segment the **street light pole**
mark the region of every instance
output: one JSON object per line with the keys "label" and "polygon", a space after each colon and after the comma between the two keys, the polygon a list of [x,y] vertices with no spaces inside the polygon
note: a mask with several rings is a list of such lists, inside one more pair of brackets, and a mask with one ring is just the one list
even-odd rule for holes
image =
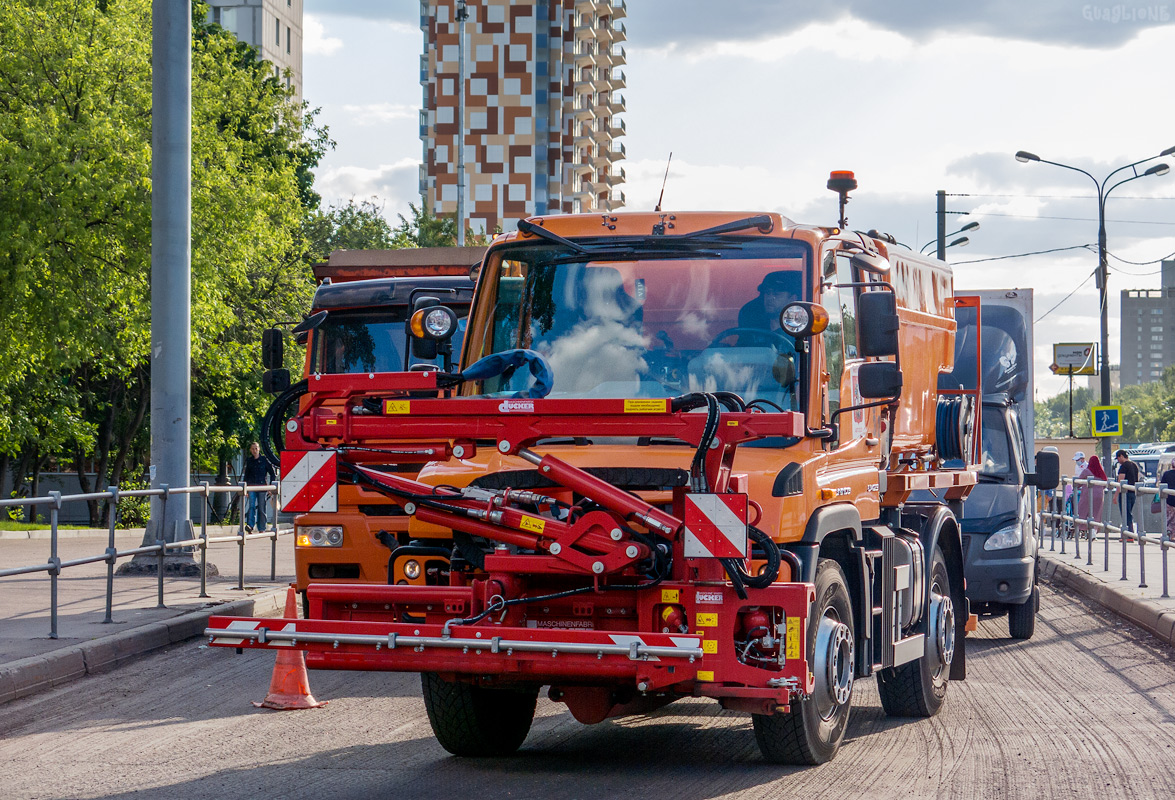
{"label": "street light pole", "polygon": [[[1096,274],[1100,306],[1100,405],[1111,405],[1111,385],[1109,364],[1108,329],[1108,275],[1107,238],[1105,222],[1105,207],[1109,194],[1120,185],[1143,177],[1163,175],[1170,171],[1166,163],[1157,164],[1140,173],[1136,167],[1148,161],[1175,153],[1175,146],[1164,150],[1156,156],[1151,156],[1115,169],[1100,182],[1090,173],[1077,167],[1043,159],[1028,151],[1018,151],[1014,157],[1022,163],[1039,162],[1081,173],[1093,181],[1097,191],[1099,228],[1098,235],[1098,266]],[[1101,437],[1101,456],[1104,464],[1110,464],[1110,437]],[[1127,169],[1132,171],[1132,175],[1106,188],[1113,176]]]}
{"label": "street light pole", "polygon": [[456,17],[458,24],[458,68],[459,74],[457,84],[458,95],[457,130],[457,206],[456,215],[457,231],[456,236],[457,246],[465,247],[465,212],[466,196],[465,141],[465,100],[466,96],[465,77],[465,55],[466,43],[465,24],[468,18],[468,11],[466,0],[456,0]]}

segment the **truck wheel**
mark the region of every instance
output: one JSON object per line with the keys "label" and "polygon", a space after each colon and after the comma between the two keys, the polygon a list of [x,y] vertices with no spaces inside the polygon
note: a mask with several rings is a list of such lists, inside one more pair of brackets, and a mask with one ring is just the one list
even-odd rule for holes
{"label": "truck wheel", "polygon": [[924,655],[917,660],[878,671],[877,682],[882,705],[888,716],[903,717],[929,717],[935,715],[941,708],[945,699],[950,668],[955,646],[955,621],[949,575],[941,550],[936,546],[931,565],[931,583],[928,607],[929,631],[926,637]]}
{"label": "truck wheel", "polygon": [[446,681],[434,673],[421,673],[424,700],[428,717],[436,738],[443,748],[454,755],[470,757],[490,757],[510,755],[518,749],[526,738],[533,720],[538,689],[503,689],[482,687],[467,683]]}
{"label": "truck wheel", "polygon": [[853,617],[850,597],[842,570],[834,560],[822,559],[818,565],[815,581],[816,600],[811,609],[807,634],[807,650],[809,665],[815,675],[815,691],[808,699],[792,701],[790,713],[780,715],[752,715],[756,739],[764,758],[771,763],[817,765],[831,760],[840,746],[849,718],[854,675],[854,638],[852,626]]}
{"label": "truck wheel", "polygon": [[1034,585],[1030,597],[1022,604],[1009,607],[1008,622],[1010,636],[1015,639],[1024,640],[1030,639],[1034,634],[1036,614],[1039,604],[1039,589]]}

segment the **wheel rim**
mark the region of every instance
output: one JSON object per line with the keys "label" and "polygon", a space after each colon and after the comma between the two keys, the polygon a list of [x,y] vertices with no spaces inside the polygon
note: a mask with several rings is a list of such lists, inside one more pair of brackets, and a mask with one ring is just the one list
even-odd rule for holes
{"label": "wheel rim", "polygon": [[932,675],[936,683],[940,681],[952,662],[955,646],[955,621],[953,604],[949,596],[941,594],[941,588],[937,580],[931,590],[930,616],[931,626],[931,638],[934,645],[933,653],[935,662]]}
{"label": "wheel rim", "polygon": [[851,627],[841,622],[834,608],[827,608],[819,621],[816,634],[814,666],[815,684],[814,698],[821,718],[826,721],[831,720],[839,708],[847,704],[851,696],[854,677],[854,645]]}

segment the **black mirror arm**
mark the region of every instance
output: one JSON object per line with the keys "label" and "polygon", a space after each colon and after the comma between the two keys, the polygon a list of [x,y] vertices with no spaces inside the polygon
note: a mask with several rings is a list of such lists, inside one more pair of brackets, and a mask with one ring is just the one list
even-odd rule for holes
{"label": "black mirror arm", "polygon": [[900,400],[900,394],[895,396],[876,401],[843,407],[838,409],[831,415],[830,424],[834,422],[837,416],[843,413],[881,406],[896,405]]}

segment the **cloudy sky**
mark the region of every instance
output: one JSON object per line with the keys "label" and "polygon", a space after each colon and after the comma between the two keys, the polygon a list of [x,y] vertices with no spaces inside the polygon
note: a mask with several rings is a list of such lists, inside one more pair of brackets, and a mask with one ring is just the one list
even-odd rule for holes
{"label": "cloudy sky", "polygon": [[[627,207],[650,210],[656,202],[668,155],[674,153],[663,204],[670,209],[774,210],[801,222],[835,224],[836,200],[823,186],[832,169],[852,169],[861,183],[847,211],[852,228],[878,228],[917,248],[935,237],[935,191],[948,191],[953,230],[973,219],[982,224],[967,247],[948,249],[959,289],[1033,287],[1035,296],[1037,399],[1062,391],[1067,382],[1048,373],[1052,342],[1098,341],[1098,297],[1092,280],[1097,254],[1080,248],[1023,258],[985,259],[1097,243],[1095,185],[1084,175],[1047,165],[1017,163],[1012,154],[1021,149],[1087,170],[1097,177],[1175,145],[1175,106],[1172,102],[1170,56],[1175,49],[1175,1],[1154,4],[984,0],[963,4],[900,0],[848,0],[835,4],[777,0],[627,0]],[[417,0],[305,0],[305,96],[338,144],[318,170],[318,187],[327,202],[376,196],[392,221],[418,199],[421,34]],[[1114,190],[1106,207],[1110,273],[1110,361],[1118,362],[1118,300],[1121,289],[1159,287],[1157,260],[1175,253],[1175,176],[1143,178]]]}

